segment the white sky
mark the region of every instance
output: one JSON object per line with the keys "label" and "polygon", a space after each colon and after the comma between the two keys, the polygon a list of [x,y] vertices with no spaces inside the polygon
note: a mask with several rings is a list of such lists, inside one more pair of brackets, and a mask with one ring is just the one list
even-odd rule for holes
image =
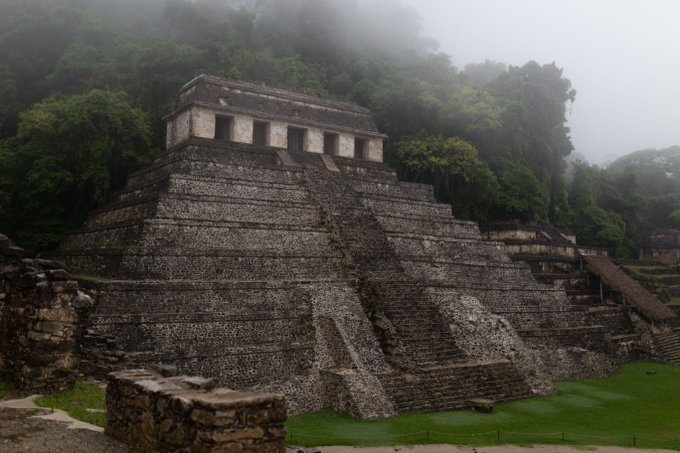
{"label": "white sky", "polygon": [[583,154],[593,163],[601,163],[614,155],[622,155],[639,149],[668,147],[680,144],[680,0],[403,0],[401,4],[410,5],[421,14],[424,33],[440,42],[440,50],[450,55],[454,65],[461,69],[468,63],[492,60],[517,66],[533,60],[542,64],[556,62],[577,91],[576,101],[568,118],[575,150]]}

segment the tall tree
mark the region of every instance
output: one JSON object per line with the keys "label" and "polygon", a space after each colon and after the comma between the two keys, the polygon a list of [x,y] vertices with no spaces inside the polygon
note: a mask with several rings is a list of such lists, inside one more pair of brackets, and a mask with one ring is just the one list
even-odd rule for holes
{"label": "tall tree", "polygon": [[521,164],[507,160],[504,160],[496,171],[499,184],[499,197],[493,212],[495,218],[512,218],[519,219],[524,222],[548,223],[549,195],[547,189],[536,177],[529,168]]}
{"label": "tall tree", "polygon": [[[585,245],[606,247],[613,256],[630,256],[636,254],[636,241],[634,237],[636,229],[634,214],[628,208],[628,201],[624,201],[626,196],[637,198],[635,186],[629,181],[630,187],[623,187],[626,183],[619,181],[612,181],[604,171],[595,166],[591,166],[586,163],[575,163],[574,168],[574,175],[569,190],[569,202],[572,208],[572,215],[569,225],[576,235],[578,242]],[[624,218],[628,218],[628,224]]]}
{"label": "tall tree", "polygon": [[502,133],[496,136],[496,148],[502,150],[505,157],[529,167],[533,173],[548,189],[550,199],[549,208],[550,219],[557,218],[564,209],[565,189],[563,182],[563,175],[565,168],[564,158],[570,154],[573,148],[566,125],[566,115],[567,103],[574,102],[576,93],[569,80],[563,77],[563,71],[553,63],[542,66],[535,62],[530,62],[521,67],[512,67],[491,84],[489,89],[497,96],[505,101],[507,126]]}
{"label": "tall tree", "polygon": [[451,203],[454,211],[460,217],[481,220],[488,219],[489,210],[498,197],[498,185],[494,176],[486,165],[478,157],[477,149],[466,140],[456,137],[449,137],[420,135],[403,139],[392,145],[390,155],[403,178],[417,182],[428,182],[434,185],[435,194],[439,200]]}
{"label": "tall tree", "polygon": [[32,250],[40,250],[56,245],[67,231],[82,223],[88,212],[104,204],[111,192],[122,187],[130,171],[149,163],[154,152],[150,145],[151,139],[147,115],[130,105],[125,94],[95,89],[88,93],[64,99],[51,98],[22,113],[16,138],[3,143],[0,153],[0,198],[4,203],[0,229],[9,233],[21,244]]}

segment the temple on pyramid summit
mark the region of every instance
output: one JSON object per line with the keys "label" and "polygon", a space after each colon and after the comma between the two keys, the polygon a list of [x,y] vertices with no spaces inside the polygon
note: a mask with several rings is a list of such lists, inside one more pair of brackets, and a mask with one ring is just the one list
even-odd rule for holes
{"label": "temple on pyramid summit", "polygon": [[284,392],[290,414],[330,408],[364,418],[469,407],[480,401],[504,401],[551,393],[551,379],[607,375],[628,355],[614,339],[623,312],[609,313],[607,320],[571,303],[562,287],[536,282],[527,263],[509,259],[501,242],[482,239],[477,223],[454,218],[449,205],[436,202],[431,186],[400,181],[383,161],[383,135],[378,131],[370,111],[356,105],[245,82],[200,75],[181,88],[177,110],[167,117],[167,148],[152,165],[131,175],[124,189],[65,240],[55,254],[93,295],[95,305],[86,321],[82,365],[92,373],[158,364],[185,374],[213,377],[229,388]]}

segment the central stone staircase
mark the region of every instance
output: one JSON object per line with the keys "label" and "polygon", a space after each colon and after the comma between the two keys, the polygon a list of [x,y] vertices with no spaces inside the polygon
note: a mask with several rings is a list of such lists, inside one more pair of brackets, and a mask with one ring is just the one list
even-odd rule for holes
{"label": "central stone staircase", "polygon": [[664,360],[676,365],[680,365],[680,328],[676,327],[669,330],[661,331],[654,334],[654,341],[659,350],[660,353]]}
{"label": "central stone staircase", "polygon": [[[293,155],[294,160],[307,164],[306,180],[310,189],[323,209],[336,244],[345,254],[347,275],[356,276],[363,307],[373,326],[387,360],[395,367],[392,373],[383,373],[378,376],[386,391],[393,399],[399,412],[411,412],[455,409],[469,406],[469,400],[474,397],[482,397],[494,400],[504,400],[528,397],[533,394],[521,375],[508,360],[485,363],[472,360],[459,348],[447,322],[416,280],[406,273],[383,228],[349,180],[341,175],[318,171],[312,157]],[[391,183],[396,184],[396,178],[390,176]]]}
{"label": "central stone staircase", "polygon": [[426,368],[417,373],[396,373],[380,376],[383,385],[394,400],[400,412],[428,412],[467,408],[472,407],[471,399],[484,399],[492,401],[504,401],[530,397],[534,395],[525,382],[517,377],[517,373],[508,361],[497,361],[493,362],[477,362],[453,363],[443,366]]}

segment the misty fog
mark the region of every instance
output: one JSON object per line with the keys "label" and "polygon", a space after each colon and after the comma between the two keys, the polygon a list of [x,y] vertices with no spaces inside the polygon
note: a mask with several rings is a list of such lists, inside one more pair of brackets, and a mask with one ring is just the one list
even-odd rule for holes
{"label": "misty fog", "polygon": [[[433,185],[439,202],[450,203],[456,217],[478,221],[510,219],[570,227],[583,244],[607,248],[616,256],[633,256],[647,233],[662,226],[680,228],[680,149],[679,114],[680,88],[676,81],[680,60],[673,51],[679,40],[680,3],[673,0],[627,1],[473,0],[0,0],[0,229],[31,250],[48,250],[125,184],[128,173],[144,166],[165,146],[165,117],[176,108],[177,89],[195,76],[206,74],[251,81],[356,103],[372,110],[378,129],[390,138],[385,142],[385,161],[405,180]],[[649,147],[659,150],[624,156],[608,168],[574,163],[565,179],[566,161],[583,157],[596,165]],[[84,128],[80,120],[94,116],[107,118],[90,123],[97,128]],[[126,128],[114,129],[124,121],[133,121]]]}
{"label": "misty fog", "polygon": [[[329,7],[334,10],[333,23],[317,23],[330,47],[339,44],[363,48],[408,49],[419,54],[426,52],[443,52],[451,57],[451,63],[461,71],[470,63],[480,63],[488,60],[518,67],[532,60],[542,64],[556,63],[577,92],[576,101],[567,113],[574,150],[595,163],[603,163],[613,156],[626,154],[639,149],[667,147],[680,144],[680,115],[676,106],[680,103],[680,85],[676,81],[680,68],[680,60],[676,48],[680,42],[680,28],[676,25],[680,12],[680,2],[673,0],[575,0],[569,1],[547,0],[336,0],[332,1],[276,0],[200,0],[194,2],[220,8],[240,8],[247,11],[270,11],[264,18],[277,17],[284,20],[303,3],[308,11],[300,21],[315,22]],[[78,0],[74,3],[91,4],[94,10],[109,17],[122,16],[125,26],[136,27],[135,14],[142,22],[156,16],[159,24],[163,23],[166,0],[131,1]]]}
{"label": "misty fog", "polygon": [[505,0],[403,0],[419,12],[425,34],[437,40],[441,50],[451,55],[454,66],[462,68],[467,64],[487,59],[514,65],[521,65],[533,59],[540,63],[556,62],[577,91],[576,100],[568,117],[574,149],[596,164],[611,160],[611,156],[648,148],[663,148],[680,144],[680,85],[677,81],[680,70],[680,28],[677,23],[680,12],[680,2],[673,0],[574,0],[570,1],[542,0],[509,1]]}

